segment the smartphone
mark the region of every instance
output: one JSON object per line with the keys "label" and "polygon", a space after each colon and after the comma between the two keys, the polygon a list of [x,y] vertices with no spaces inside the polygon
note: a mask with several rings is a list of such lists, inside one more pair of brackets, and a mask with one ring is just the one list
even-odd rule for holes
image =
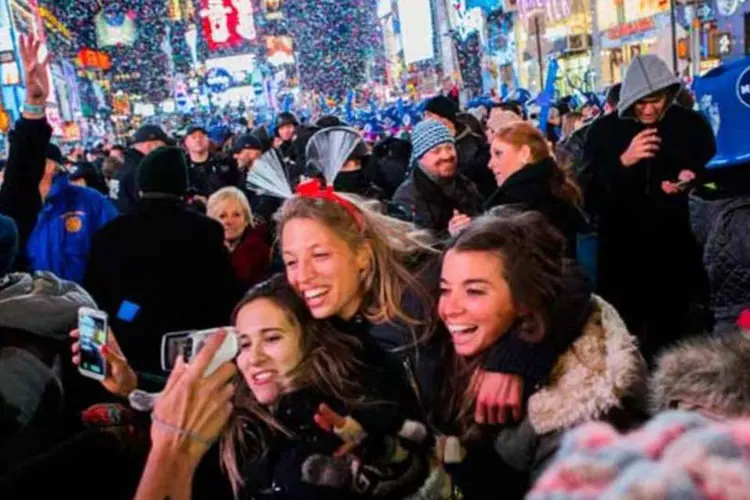
{"label": "smartphone", "polygon": [[105,312],[85,307],[81,307],[78,312],[78,327],[80,336],[79,340],[80,350],[80,357],[79,372],[86,377],[101,381],[107,376],[107,364],[101,353],[100,349],[107,343],[108,331],[108,317]]}
{"label": "smartphone", "polygon": [[171,371],[174,367],[179,356],[183,356],[187,360],[191,359],[192,353],[192,334],[196,331],[192,330],[167,333],[162,337],[161,354],[161,365],[163,370],[167,372]]}
{"label": "smartphone", "polygon": [[239,343],[234,327],[223,327],[197,331],[184,331],[168,333],[162,337],[162,348],[161,353],[162,367],[163,371],[171,371],[174,367],[179,356],[183,356],[185,360],[189,363],[194,359],[204,346],[207,340],[221,330],[225,330],[228,334],[222,345],[205,371],[204,376],[210,375],[225,362],[234,359],[239,352]]}

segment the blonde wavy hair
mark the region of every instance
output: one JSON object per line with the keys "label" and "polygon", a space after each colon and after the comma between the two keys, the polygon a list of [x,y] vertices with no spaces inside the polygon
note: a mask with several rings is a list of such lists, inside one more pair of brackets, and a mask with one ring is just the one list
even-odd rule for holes
{"label": "blonde wavy hair", "polygon": [[[383,215],[368,207],[357,196],[337,194],[353,204],[361,216],[357,220],[339,204],[331,201],[299,196],[287,200],[275,215],[278,245],[286,223],[294,219],[311,219],[324,225],[345,242],[355,252],[366,247],[370,255],[370,264],[366,270],[361,283],[364,308],[362,312],[369,321],[376,324],[401,321],[411,328],[430,325],[433,299],[407,266],[410,261],[426,253],[439,253],[432,245],[427,233],[419,231],[411,224]],[[407,290],[416,293],[425,308],[425,318],[412,318],[401,306]]]}
{"label": "blonde wavy hair", "polygon": [[254,218],[247,196],[239,189],[232,186],[228,186],[217,191],[208,198],[207,205],[207,213],[209,217],[218,220],[219,214],[219,208],[221,204],[230,201],[234,201],[239,204],[249,226],[254,228],[255,224]]}

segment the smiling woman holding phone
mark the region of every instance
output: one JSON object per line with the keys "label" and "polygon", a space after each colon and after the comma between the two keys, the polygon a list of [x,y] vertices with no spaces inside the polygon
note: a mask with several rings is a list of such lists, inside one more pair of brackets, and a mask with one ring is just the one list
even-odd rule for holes
{"label": "smiling woman holding phone", "polygon": [[[426,451],[413,444],[417,437],[412,431],[423,427],[410,420],[418,408],[405,378],[399,382],[386,355],[348,334],[338,332],[312,319],[305,305],[280,276],[256,286],[235,309],[234,320],[241,349],[235,364],[228,362],[208,377],[202,376],[226,336],[226,331],[211,338],[190,365],[179,360],[154,410],[151,429],[152,447],[136,499],[190,498],[193,477],[203,457],[214,442],[220,440],[221,460],[237,498],[316,499],[382,496],[386,493],[404,497],[420,488],[426,475]],[[380,468],[357,466],[345,453],[355,448],[377,458]],[[366,491],[354,491],[357,484],[370,484]]]}

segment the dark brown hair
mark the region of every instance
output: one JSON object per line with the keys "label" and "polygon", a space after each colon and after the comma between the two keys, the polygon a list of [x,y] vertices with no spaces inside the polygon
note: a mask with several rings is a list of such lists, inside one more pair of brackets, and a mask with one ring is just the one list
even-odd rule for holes
{"label": "dark brown hair", "polygon": [[[355,337],[332,329],[328,323],[314,320],[305,304],[287,283],[283,275],[276,276],[252,288],[237,306],[232,316],[232,325],[236,324],[238,314],[243,307],[256,300],[263,299],[271,301],[285,312],[292,324],[300,329],[301,337],[302,362],[290,373],[291,390],[313,387],[341,401],[351,409],[378,402],[365,403],[361,397],[364,391],[360,383],[363,366],[359,361],[361,344]],[[242,376],[239,376],[232,417],[221,438],[221,459],[236,495],[244,481],[239,463],[253,462],[262,458],[268,450],[268,441],[274,433],[292,434],[275,419],[271,411],[258,402]]]}
{"label": "dark brown hair", "polygon": [[[450,244],[448,251],[461,252],[489,252],[502,260],[504,274],[503,278],[508,284],[514,305],[519,315],[511,333],[530,343],[541,342],[550,331],[554,307],[561,300],[564,289],[564,279],[569,263],[565,255],[565,238],[547,222],[543,216],[534,211],[501,216],[487,215],[476,220]],[[486,356],[480,355],[473,359],[459,357],[450,345],[445,349],[445,365],[449,373],[444,387],[443,400],[447,419],[458,424],[464,439],[477,438],[479,427],[474,423],[473,410],[476,398],[476,372],[484,363]]]}
{"label": "dark brown hair", "polygon": [[[549,144],[541,131],[528,122],[516,122],[498,130],[495,135],[495,139],[509,144],[517,148],[527,146],[530,150],[532,163],[537,163],[548,159],[554,161]],[[582,193],[569,171],[562,168],[558,164],[550,183],[551,192],[557,197],[580,207],[583,201]]]}

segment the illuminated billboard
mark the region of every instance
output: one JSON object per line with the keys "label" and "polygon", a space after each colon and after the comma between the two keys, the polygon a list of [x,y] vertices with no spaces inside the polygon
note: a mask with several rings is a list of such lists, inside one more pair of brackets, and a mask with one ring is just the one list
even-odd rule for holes
{"label": "illuminated billboard", "polygon": [[135,43],[137,36],[136,13],[132,10],[125,11],[116,6],[108,6],[97,13],[94,18],[97,43],[98,47],[121,46],[131,46]]}
{"label": "illuminated billboard", "polygon": [[267,50],[267,60],[272,64],[276,66],[280,66],[284,64],[294,64],[295,60],[294,58],[293,41],[291,37],[287,36],[268,36],[265,38]]}
{"label": "illuminated billboard", "polygon": [[398,11],[401,22],[401,34],[405,60],[406,64],[432,59],[435,57],[434,42],[434,30],[430,0],[398,0]]}
{"label": "illuminated billboard", "polygon": [[203,31],[210,51],[237,46],[244,42],[256,41],[257,35],[254,18],[253,0],[201,0],[201,7],[199,13],[202,23]]}

